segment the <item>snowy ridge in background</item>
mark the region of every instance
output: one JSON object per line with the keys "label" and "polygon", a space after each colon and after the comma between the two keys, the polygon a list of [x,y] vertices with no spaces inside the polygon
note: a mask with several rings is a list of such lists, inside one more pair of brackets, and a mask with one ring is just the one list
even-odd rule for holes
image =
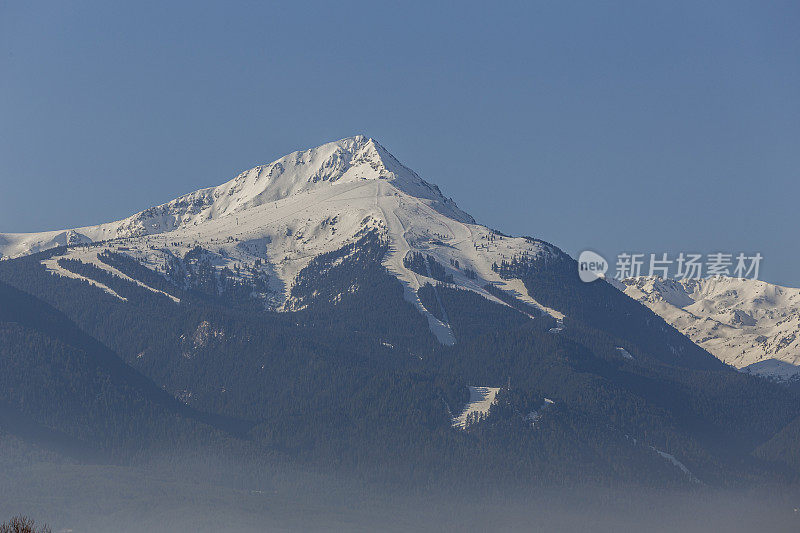
{"label": "snowy ridge in background", "polygon": [[763,281],[725,277],[677,280],[657,277],[636,277],[620,281],[610,280],[614,285],[632,298],[644,304],[697,344],[725,362],[743,371],[781,380],[800,377],[800,289],[788,288],[770,284]]}

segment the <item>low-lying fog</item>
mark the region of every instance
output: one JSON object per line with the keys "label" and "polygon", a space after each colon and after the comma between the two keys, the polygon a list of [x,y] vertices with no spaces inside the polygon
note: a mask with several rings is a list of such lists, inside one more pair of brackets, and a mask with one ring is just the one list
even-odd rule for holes
{"label": "low-lying fog", "polygon": [[356,481],[298,471],[288,467],[243,469],[204,459],[183,459],[130,467],[34,461],[5,463],[0,476],[0,522],[20,513],[50,525],[53,531],[209,531],[454,531],[458,530],[537,531],[800,531],[800,493],[777,490],[720,491],[704,488],[693,491],[616,490],[608,487],[522,491],[503,486],[494,490],[478,483],[460,487],[408,490],[365,481]]}

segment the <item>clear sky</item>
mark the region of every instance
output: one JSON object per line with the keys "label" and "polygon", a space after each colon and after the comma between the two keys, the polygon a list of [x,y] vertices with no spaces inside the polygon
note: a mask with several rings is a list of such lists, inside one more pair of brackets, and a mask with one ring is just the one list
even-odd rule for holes
{"label": "clear sky", "polygon": [[540,236],[574,255],[588,247],[611,257],[619,251],[760,251],[764,256],[761,279],[800,287],[800,30],[800,5],[796,2],[384,2],[152,2],[0,2],[0,233],[73,227],[115,220],[193,190],[227,181],[240,171],[300,149],[360,133],[372,136],[480,221],[507,233]]}

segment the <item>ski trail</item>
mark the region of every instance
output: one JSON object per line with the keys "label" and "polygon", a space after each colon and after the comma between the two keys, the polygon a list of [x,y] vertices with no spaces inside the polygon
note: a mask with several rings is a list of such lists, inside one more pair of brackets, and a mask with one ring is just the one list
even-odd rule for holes
{"label": "ski trail", "polygon": [[[498,275],[491,269],[490,260],[479,253],[473,248],[475,240],[473,231],[469,225],[460,221],[443,216],[433,208],[423,202],[418,203],[432,217],[444,224],[452,235],[452,241],[447,244],[457,249],[473,263],[474,269],[494,285],[518,299],[549,315],[558,320],[563,320],[564,314],[540,303],[529,294],[522,281],[518,279],[504,279]],[[465,278],[459,281],[459,285],[480,294],[485,298],[505,306],[512,307],[506,303],[490,294],[479,285]],[[533,319],[535,317],[525,314]]]}
{"label": "ski trail", "polygon": [[477,386],[469,386],[470,394],[470,399],[459,416],[453,419],[452,423],[452,427],[462,430],[466,428],[468,419],[471,414],[476,413],[480,416],[484,416],[488,413],[491,406],[495,402],[496,396],[500,388]]}
{"label": "ski trail", "polygon": [[180,303],[180,299],[170,294],[150,286],[138,280],[133,278],[116,268],[103,262],[98,258],[98,254],[94,250],[87,252],[82,252],[78,251],[67,254],[65,257],[76,259],[106,271],[113,275],[121,278],[129,282],[137,285],[154,293],[163,295],[169,298],[175,303]]}
{"label": "ski trail", "polygon": [[59,258],[51,258],[42,261],[41,263],[51,273],[64,277],[88,282],[91,285],[102,290],[108,294],[117,298],[122,301],[127,301],[127,299],[121,296],[108,286],[102,283],[75,273],[60,266],[57,262]]}
{"label": "ski trail", "polygon": [[430,330],[441,344],[451,346],[455,344],[455,338],[449,324],[438,319],[429,312],[422,304],[417,294],[417,290],[421,285],[416,273],[405,267],[402,260],[412,248],[406,240],[406,229],[394,211],[397,200],[392,196],[385,194],[385,183],[378,181],[375,188],[375,205],[382,213],[387,226],[389,236],[391,241],[389,251],[383,265],[398,278],[403,286],[405,299],[415,305],[422,314],[427,318]]}

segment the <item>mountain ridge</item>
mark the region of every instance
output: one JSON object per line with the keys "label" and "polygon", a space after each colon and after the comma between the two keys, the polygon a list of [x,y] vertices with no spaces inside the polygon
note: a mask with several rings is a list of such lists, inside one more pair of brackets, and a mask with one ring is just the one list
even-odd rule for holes
{"label": "mountain ridge", "polygon": [[800,374],[800,290],[771,284],[764,281],[723,277],[678,280],[647,276],[613,282],[619,290],[648,307],[700,346],[706,349],[721,360],[743,371],[781,380],[794,379]]}

